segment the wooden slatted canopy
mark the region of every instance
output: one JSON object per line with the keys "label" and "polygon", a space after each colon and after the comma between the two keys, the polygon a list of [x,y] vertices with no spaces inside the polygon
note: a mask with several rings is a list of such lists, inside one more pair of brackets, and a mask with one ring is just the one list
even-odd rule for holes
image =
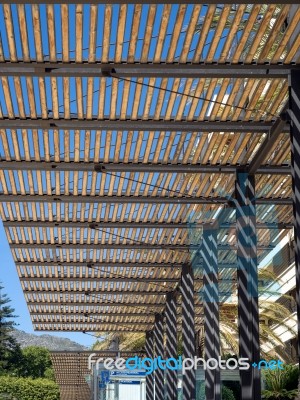
{"label": "wooden slatted canopy", "polygon": [[[240,169],[256,174],[258,237],[258,256],[261,261],[292,225],[289,129],[285,112],[288,96],[288,74],[291,69],[300,70],[300,6],[288,4],[199,4],[138,4],[86,3],[80,4],[0,4],[0,152],[2,167],[0,171],[0,211],[35,330],[96,331],[144,331],[152,328],[155,313],[164,311],[166,292],[175,290],[180,280],[181,267],[193,259],[201,241],[202,224],[213,222],[222,208],[229,207],[235,184],[235,170]],[[220,290],[223,301],[235,292],[235,220],[234,209],[219,231]],[[199,295],[202,285],[200,261],[195,273],[196,329],[202,324],[202,304]]]}
{"label": "wooden slatted canopy", "polygon": [[[88,376],[91,372],[88,368],[88,357],[93,353],[95,362],[99,358],[107,358],[109,357],[116,358],[118,353],[111,351],[98,351],[94,352],[88,351],[53,351],[50,353],[52,364],[54,369],[56,381],[59,385],[60,389],[60,399],[65,400],[89,400],[91,397],[91,391],[89,385]],[[134,353],[126,351],[120,353],[120,357],[124,357],[143,356],[143,353]]]}

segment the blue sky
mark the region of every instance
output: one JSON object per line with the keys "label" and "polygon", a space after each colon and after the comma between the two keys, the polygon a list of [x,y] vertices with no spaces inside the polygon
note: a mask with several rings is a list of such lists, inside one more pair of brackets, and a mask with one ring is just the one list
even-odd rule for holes
{"label": "blue sky", "polygon": [[45,334],[50,334],[55,336],[68,338],[81,344],[87,346],[91,346],[97,339],[93,337],[79,332],[34,332],[29,313],[26,303],[21,286],[14,263],[13,259],[7,240],[2,222],[0,224],[0,252],[1,256],[0,279],[4,288],[4,293],[6,293],[11,300],[11,305],[15,310],[15,315],[17,315],[16,321],[19,325],[17,328],[28,333],[34,333],[38,335]]}

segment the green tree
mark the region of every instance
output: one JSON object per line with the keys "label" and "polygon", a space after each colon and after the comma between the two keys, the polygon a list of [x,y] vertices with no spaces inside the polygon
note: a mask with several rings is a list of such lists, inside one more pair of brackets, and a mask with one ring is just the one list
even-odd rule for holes
{"label": "green tree", "polygon": [[14,370],[20,365],[22,356],[20,347],[15,339],[12,335],[14,328],[17,324],[13,321],[16,317],[14,314],[14,309],[9,305],[10,301],[6,294],[3,294],[3,286],[0,286],[0,375],[7,374]]}
{"label": "green tree", "polygon": [[22,349],[23,357],[22,367],[20,372],[23,377],[40,378],[53,376],[53,373],[51,376],[50,370],[52,365],[49,350],[45,348],[37,346],[30,346]]}

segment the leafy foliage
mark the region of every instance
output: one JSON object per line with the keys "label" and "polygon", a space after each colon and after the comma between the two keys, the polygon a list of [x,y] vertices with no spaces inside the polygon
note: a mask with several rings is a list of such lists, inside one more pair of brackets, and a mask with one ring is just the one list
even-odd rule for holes
{"label": "leafy foliage", "polygon": [[283,369],[268,370],[264,371],[264,375],[266,387],[266,390],[263,391],[262,399],[277,400],[282,400],[293,399],[297,396],[298,392],[297,385],[298,387],[299,370],[298,366],[290,365],[285,365]]}
{"label": "leafy foliage", "polygon": [[18,400],[59,400],[60,398],[58,385],[52,381],[44,379],[35,379],[11,377],[7,376],[2,376],[0,379],[0,399],[7,399],[14,398]]}
{"label": "leafy foliage", "polygon": [[[222,400],[236,400],[232,390],[227,387],[223,385],[222,385],[221,389],[222,395]],[[205,386],[201,381],[201,383],[198,387],[199,391],[197,395],[197,399],[201,400],[205,400],[206,399],[205,394]]]}
{"label": "leafy foliage", "polygon": [[22,350],[23,355],[23,359],[22,366],[20,373],[20,375],[24,377],[39,378],[45,377],[46,371],[49,378],[49,368],[51,368],[51,362],[49,350],[42,347],[34,346],[29,346]]}
{"label": "leafy foliage", "polygon": [[4,287],[0,286],[0,375],[6,374],[13,370],[16,366],[20,365],[21,361],[21,351],[20,347],[16,341],[11,334],[16,324],[13,319],[16,317],[13,313],[14,313],[14,309],[9,306],[10,300],[5,293],[4,295],[2,288]]}
{"label": "leafy foliage", "polygon": [[51,380],[54,380],[54,375],[51,362],[49,350],[45,348],[36,346],[30,346],[22,350],[16,340],[12,335],[16,324],[14,321],[15,316],[13,308],[9,306],[10,299],[2,291],[3,287],[0,285],[0,375],[4,375],[28,377],[33,379],[46,377]]}

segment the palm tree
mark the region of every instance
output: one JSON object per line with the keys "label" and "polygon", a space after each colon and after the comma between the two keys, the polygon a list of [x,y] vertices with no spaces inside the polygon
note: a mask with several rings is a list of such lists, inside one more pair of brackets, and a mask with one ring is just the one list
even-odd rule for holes
{"label": "palm tree", "polygon": [[[265,4],[262,4],[259,12],[252,26],[242,52],[241,58],[245,58],[252,45],[254,39],[264,20],[265,15],[268,12],[269,6]],[[262,36],[259,44],[253,57],[254,59],[258,58],[267,42],[270,34],[274,26],[274,24],[282,9],[282,5],[276,5],[269,23],[265,25],[265,31]],[[240,21],[237,31],[237,35],[245,30],[250,15],[254,5],[252,4],[246,6],[243,17]],[[270,58],[274,55],[287,27],[285,22],[283,22],[278,36],[271,49],[269,49],[266,55],[266,58]],[[210,30],[216,30],[218,25],[222,19],[224,6],[217,6],[213,17],[211,21]],[[224,25],[224,29],[228,29],[232,28],[238,9],[236,6],[232,6],[228,14],[226,21]],[[201,34],[205,21],[205,16],[201,16],[195,29],[195,34]],[[233,42],[232,47],[229,52],[230,55],[236,46],[236,42]]]}
{"label": "palm tree", "polygon": [[[287,295],[283,295],[274,290],[267,289],[268,283],[279,283],[278,277],[268,269],[260,269],[258,272],[259,314],[260,323],[259,325],[261,356],[267,359],[271,357],[277,357],[287,362],[291,361],[289,354],[285,350],[285,344],[274,330],[275,325],[279,325],[295,336],[296,332],[291,328],[286,319],[290,314],[290,310],[285,306],[274,300],[280,299],[292,299],[292,297]],[[229,352],[235,355],[239,355],[238,332],[238,326],[237,322],[238,316],[238,305],[236,301],[231,303],[224,303],[220,305],[220,328],[221,350],[222,354],[226,354]],[[204,328],[200,333],[200,341],[199,345],[201,356],[204,352]],[[267,349],[269,344],[273,346],[272,355]]]}

